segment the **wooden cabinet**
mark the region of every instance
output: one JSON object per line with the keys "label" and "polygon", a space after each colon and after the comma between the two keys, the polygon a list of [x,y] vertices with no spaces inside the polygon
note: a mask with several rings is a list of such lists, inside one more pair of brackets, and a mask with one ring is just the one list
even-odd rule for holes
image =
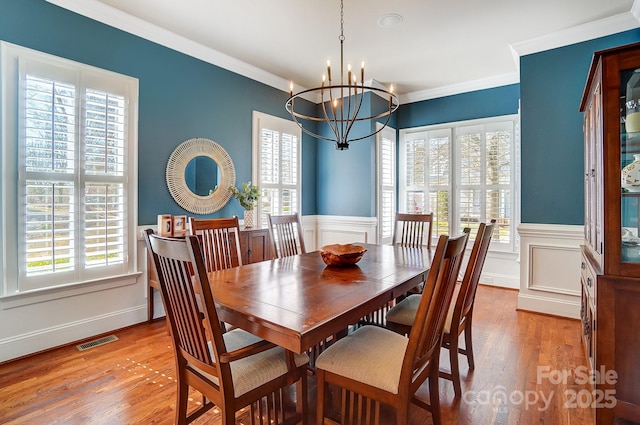
{"label": "wooden cabinet", "polygon": [[[241,248],[241,252],[243,264],[248,264],[262,261],[272,259],[272,250],[268,228],[249,228],[241,227],[239,236]],[[159,289],[157,277],[151,263],[151,258],[147,254],[148,306],[148,320],[151,321],[154,315],[154,298],[153,289]]]}
{"label": "wooden cabinet", "polygon": [[243,264],[249,264],[273,258],[271,252],[272,250],[268,228],[249,228],[241,227],[240,236],[241,253],[243,258]]}
{"label": "wooden cabinet", "polygon": [[636,329],[640,322],[640,192],[621,181],[621,170],[634,160],[634,155],[640,154],[640,131],[631,124],[639,116],[631,116],[637,109],[627,107],[627,102],[640,100],[640,43],[595,52],[580,108],[584,113],[585,163],[585,242],[582,248],[582,269],[581,273],[582,303],[581,309],[583,346],[593,372],[594,390],[592,397],[596,425],[615,424],[617,418],[640,422],[640,334]]}

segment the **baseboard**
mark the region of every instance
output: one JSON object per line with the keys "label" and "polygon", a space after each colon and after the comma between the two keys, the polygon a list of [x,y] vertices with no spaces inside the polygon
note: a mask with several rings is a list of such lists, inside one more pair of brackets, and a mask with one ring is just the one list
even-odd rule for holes
{"label": "baseboard", "polygon": [[32,332],[0,340],[0,363],[38,352],[66,345],[72,342],[81,340],[136,324],[147,320],[147,307],[144,305],[89,318],[80,321],[65,323],[61,325],[42,329]]}
{"label": "baseboard", "polygon": [[528,294],[524,294],[521,292],[518,296],[518,310],[522,310],[558,316],[576,319],[580,318],[580,304],[579,299],[575,301],[568,301],[550,297],[538,296]]}

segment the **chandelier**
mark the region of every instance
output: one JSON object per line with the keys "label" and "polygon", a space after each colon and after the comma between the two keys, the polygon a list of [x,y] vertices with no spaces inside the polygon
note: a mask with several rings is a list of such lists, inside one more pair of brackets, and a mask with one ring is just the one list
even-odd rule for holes
{"label": "chandelier", "polygon": [[[327,61],[327,74],[322,76],[322,83],[320,87],[308,89],[295,94],[293,92],[293,82],[290,86],[290,96],[285,105],[286,110],[290,113],[295,123],[306,133],[318,139],[335,142],[338,150],[348,149],[350,142],[364,139],[379,133],[388,123],[392,114],[399,106],[398,98],[393,92],[393,85],[387,90],[377,87],[365,85],[364,74],[364,62],[362,62],[359,82],[356,73],[352,71],[349,63],[346,75],[344,70],[343,54],[344,46],[344,21],[343,0],[340,1],[340,84],[333,84],[330,61]],[[320,99],[318,115],[308,115],[295,110],[295,100],[305,95],[311,95]],[[366,91],[380,96],[384,99],[385,107],[378,113],[373,112],[370,114],[360,113]],[[373,120],[387,117],[378,129],[363,136],[351,136],[350,132],[356,122],[368,122],[373,125]],[[324,136],[316,133],[307,127],[313,123],[325,123],[330,129],[330,136]],[[346,76],[346,85],[344,80]]]}

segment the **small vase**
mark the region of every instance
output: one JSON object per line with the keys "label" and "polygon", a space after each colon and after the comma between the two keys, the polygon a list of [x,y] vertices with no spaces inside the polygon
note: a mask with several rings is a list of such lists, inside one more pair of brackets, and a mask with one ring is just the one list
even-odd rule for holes
{"label": "small vase", "polygon": [[634,161],[623,168],[621,174],[621,183],[622,187],[630,192],[640,192],[640,154],[634,154]]}
{"label": "small vase", "polygon": [[247,228],[252,228],[254,225],[254,210],[245,210],[244,213],[244,227]]}

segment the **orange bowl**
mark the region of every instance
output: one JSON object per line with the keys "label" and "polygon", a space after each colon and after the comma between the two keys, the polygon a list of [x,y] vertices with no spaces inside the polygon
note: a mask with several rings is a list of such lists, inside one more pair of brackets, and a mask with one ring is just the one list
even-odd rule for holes
{"label": "orange bowl", "polygon": [[361,246],[350,244],[333,244],[324,246],[320,249],[320,253],[324,262],[329,266],[342,267],[356,264],[362,257],[367,250],[367,249]]}

